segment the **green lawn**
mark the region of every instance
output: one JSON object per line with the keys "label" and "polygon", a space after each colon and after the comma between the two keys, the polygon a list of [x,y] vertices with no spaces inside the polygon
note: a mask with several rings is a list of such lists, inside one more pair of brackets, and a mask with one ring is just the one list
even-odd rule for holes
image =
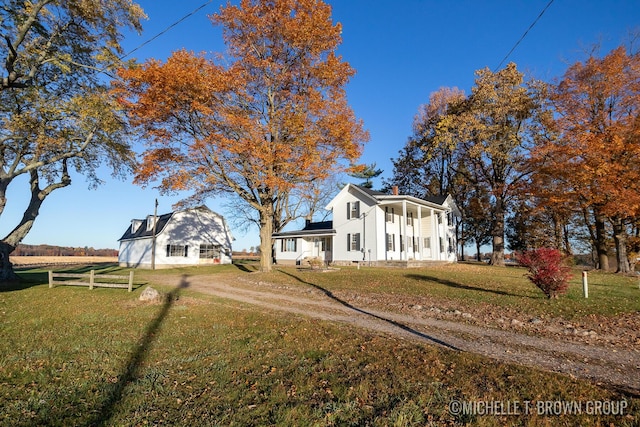
{"label": "green lawn", "polygon": [[[34,270],[20,273],[34,282],[0,294],[0,425],[22,426],[47,425],[411,425],[471,424],[476,425],[639,425],[640,400],[587,382],[523,367],[499,363],[485,358],[356,330],[346,326],[274,312],[177,289],[163,303],[151,304],[137,301],[143,286],[130,293],[124,290],[65,287],[47,288],[45,272]],[[432,292],[445,298],[487,298],[496,304],[516,304],[519,299],[529,309],[556,310],[522,280],[522,271],[511,269],[488,270],[484,281],[476,273],[448,272],[444,269],[414,270],[344,269],[334,273],[320,274],[289,269],[265,277],[306,287],[301,281],[313,282],[333,290],[362,286],[373,292]],[[453,400],[474,401],[626,401],[628,405],[623,416],[586,415],[454,415],[448,409]],[[601,287],[612,287],[605,300],[617,307],[606,312],[637,309],[637,301],[623,303],[635,291],[626,289],[630,282],[605,274]],[[571,294],[556,302],[585,310],[604,310]],[[252,266],[230,266],[219,269],[181,269],[185,273],[235,272],[242,274]],[[157,280],[169,272],[136,272],[136,281]],[[593,299],[599,298],[594,277]]]}
{"label": "green lawn", "polygon": [[455,303],[463,307],[482,303],[494,306],[512,308],[533,317],[543,315],[560,316],[569,320],[593,314],[608,316],[624,313],[640,313],[640,279],[621,275],[593,271],[588,273],[589,299],[583,297],[581,271],[575,269],[568,293],[557,300],[550,300],[526,278],[526,269],[517,267],[496,267],[479,264],[451,264],[432,268],[397,269],[381,268],[362,268],[358,270],[352,267],[344,268],[331,273],[321,274],[312,271],[289,268],[280,269],[273,274],[255,273],[256,279],[288,284],[292,286],[304,286],[310,283],[331,291],[350,291],[423,297]]}

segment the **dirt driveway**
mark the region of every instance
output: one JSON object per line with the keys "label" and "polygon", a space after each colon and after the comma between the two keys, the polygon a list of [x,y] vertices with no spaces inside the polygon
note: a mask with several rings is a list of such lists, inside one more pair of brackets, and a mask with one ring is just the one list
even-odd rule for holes
{"label": "dirt driveway", "polygon": [[[163,276],[163,281],[171,280],[177,285],[182,282],[189,289],[260,307],[267,310],[281,311],[328,321],[346,323],[355,327],[438,345],[455,351],[472,352],[505,362],[516,363],[587,379],[609,386],[613,386],[636,396],[640,395],[640,348],[635,345],[611,347],[588,342],[570,341],[561,337],[553,337],[477,325],[434,317],[428,312],[414,310],[409,312],[387,311],[367,304],[367,300],[356,295],[337,295],[314,284],[293,287],[252,280],[251,276],[217,275],[176,277]],[[394,305],[389,301],[389,308]]]}

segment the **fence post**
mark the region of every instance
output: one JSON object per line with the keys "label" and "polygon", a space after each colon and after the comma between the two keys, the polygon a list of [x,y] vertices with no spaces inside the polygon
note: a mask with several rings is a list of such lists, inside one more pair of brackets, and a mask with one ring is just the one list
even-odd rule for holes
{"label": "fence post", "polygon": [[587,271],[583,271],[582,274],[583,290],[584,298],[588,298],[588,286]]}
{"label": "fence post", "polygon": [[53,288],[53,272],[54,271],[50,270],[48,272],[49,288]]}
{"label": "fence post", "polygon": [[128,292],[132,292],[132,288],[133,282],[134,271],[132,269],[129,274]]}
{"label": "fence post", "polygon": [[90,284],[89,289],[92,290],[93,290],[94,286],[94,270],[90,270]]}

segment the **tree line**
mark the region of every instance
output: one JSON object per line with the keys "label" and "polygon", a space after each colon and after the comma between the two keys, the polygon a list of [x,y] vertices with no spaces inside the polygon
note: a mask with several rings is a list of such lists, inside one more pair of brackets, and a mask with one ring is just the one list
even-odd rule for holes
{"label": "tree line", "polygon": [[30,245],[20,243],[15,249],[11,255],[14,256],[99,256],[118,257],[118,250],[114,249],[95,249],[92,247],[68,247],[49,245],[44,244],[38,245]]}
{"label": "tree line", "polygon": [[505,237],[508,250],[519,251],[542,247],[556,248],[568,255],[584,251],[592,253],[595,266],[603,270],[610,269],[608,254],[615,251],[617,272],[631,272],[640,248],[640,56],[620,46],[601,58],[593,54],[569,67],[561,78],[550,83],[526,78],[513,62],[499,71],[479,70],[469,96],[458,88],[442,88],[430,95],[429,102],[420,107],[415,117],[412,134],[393,162],[393,176],[385,181],[385,186],[397,185],[404,193],[421,197],[434,194],[451,194],[463,214],[456,231],[462,252],[466,244],[475,243],[479,254],[481,245],[492,244],[491,264],[504,265]]}

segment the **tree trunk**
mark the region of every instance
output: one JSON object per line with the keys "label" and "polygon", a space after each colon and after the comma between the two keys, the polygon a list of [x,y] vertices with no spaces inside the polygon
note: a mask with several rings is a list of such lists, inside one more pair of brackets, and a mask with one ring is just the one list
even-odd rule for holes
{"label": "tree trunk", "polygon": [[492,227],[492,241],[493,249],[490,264],[498,266],[505,266],[504,257],[504,214],[505,216],[503,201],[501,198],[497,198],[494,211],[494,221]]}
{"label": "tree trunk", "polygon": [[477,261],[481,262],[482,260],[481,251],[480,253],[481,246],[478,242],[477,238],[476,240],[477,257]]}
{"label": "tree trunk", "polygon": [[50,184],[42,190],[39,185],[39,178],[37,169],[30,171],[30,176],[31,196],[29,204],[25,210],[22,218],[19,224],[5,237],[0,242],[0,281],[14,280],[18,279],[9,260],[9,255],[26,236],[31,229],[38,214],[41,206],[46,197],[55,189],[64,187],[72,183],[67,172],[66,160],[63,167],[63,173],[60,182]]}
{"label": "tree trunk", "polygon": [[594,245],[596,249],[598,261],[598,268],[605,271],[609,271],[608,251],[606,239],[606,231],[605,216],[601,214],[597,208],[594,208],[595,228],[596,236],[596,240]]}
{"label": "tree trunk", "polygon": [[569,256],[573,255],[572,245],[571,244],[570,237],[570,233],[568,224],[565,223],[563,226],[563,233],[564,249],[565,253]]}
{"label": "tree trunk", "polygon": [[627,234],[624,223],[621,218],[612,218],[613,231],[613,235],[616,248],[617,270],[618,273],[629,273],[631,270],[627,253]]}
{"label": "tree trunk", "polygon": [[263,272],[269,272],[272,270],[273,250],[273,242],[272,238],[273,230],[273,207],[270,203],[266,203],[261,208],[259,213],[260,217],[260,270]]}
{"label": "tree trunk", "polygon": [[19,280],[19,277],[15,273],[13,269],[13,265],[11,264],[9,256],[13,251],[15,247],[4,242],[0,241],[0,283],[10,282]]}

